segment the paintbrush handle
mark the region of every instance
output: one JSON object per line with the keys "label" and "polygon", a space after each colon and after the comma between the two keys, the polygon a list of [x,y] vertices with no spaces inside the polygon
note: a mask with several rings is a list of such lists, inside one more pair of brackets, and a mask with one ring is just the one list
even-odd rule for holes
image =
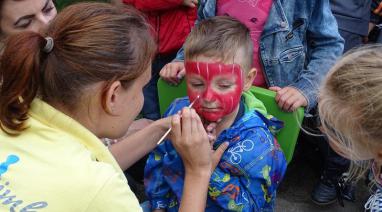
{"label": "paintbrush handle", "polygon": [[[157,145],[160,145],[163,141],[168,135],[171,131],[172,130],[171,126],[166,132],[159,140],[157,143]],[[198,95],[197,98],[187,107],[190,108],[191,108],[199,97]]]}
{"label": "paintbrush handle", "polygon": [[160,145],[163,141],[168,135],[171,131],[172,128],[170,127],[167,131],[160,139],[157,143],[157,145]]}

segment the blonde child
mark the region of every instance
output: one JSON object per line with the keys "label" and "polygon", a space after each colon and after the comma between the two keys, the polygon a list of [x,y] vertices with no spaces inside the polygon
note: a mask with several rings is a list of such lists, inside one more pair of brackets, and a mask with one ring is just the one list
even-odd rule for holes
{"label": "blonde child", "polygon": [[[337,63],[331,70],[320,91],[319,100],[319,112],[323,130],[329,138],[331,147],[338,153],[354,161],[372,160],[372,169],[378,189],[376,194],[370,198],[365,208],[374,211],[382,211],[382,197],[381,193],[382,179],[381,171],[382,159],[382,59],[382,46],[370,46],[361,48],[347,54],[341,59]],[[351,171],[356,175],[360,175],[361,172],[357,172]]]}

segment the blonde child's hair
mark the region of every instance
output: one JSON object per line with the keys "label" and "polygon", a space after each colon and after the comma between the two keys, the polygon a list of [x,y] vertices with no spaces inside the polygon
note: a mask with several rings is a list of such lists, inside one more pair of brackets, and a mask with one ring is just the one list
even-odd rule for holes
{"label": "blonde child's hair", "polygon": [[[370,153],[373,149],[382,147],[382,45],[372,45],[359,48],[352,51],[343,56],[330,71],[321,88],[319,96],[319,112],[321,120],[323,132],[327,135],[332,145],[338,150],[345,154],[353,161],[359,161],[363,153]],[[359,177],[363,174],[361,169],[355,169],[354,162],[350,171],[353,177]]]}

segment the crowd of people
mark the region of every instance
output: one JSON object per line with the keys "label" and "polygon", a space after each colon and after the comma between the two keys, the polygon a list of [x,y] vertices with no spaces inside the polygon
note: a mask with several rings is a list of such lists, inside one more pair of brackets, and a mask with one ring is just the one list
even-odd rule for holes
{"label": "crowd of people", "polygon": [[[363,177],[371,178],[376,185],[364,208],[371,211],[382,211],[382,97],[382,46],[372,43],[380,41],[379,30],[382,3],[377,0],[308,0],[304,1],[238,0],[113,0],[109,3],[76,3],[58,12],[54,0],[2,0],[0,4],[0,198],[0,211],[274,211],[277,190],[285,175],[287,162],[275,136],[283,126],[282,122],[268,113],[264,104],[249,91],[252,86],[263,87],[276,93],[275,101],[282,111],[291,112],[302,107],[306,113],[302,129],[309,128],[326,136],[313,137],[302,132],[298,142],[309,142],[321,149],[324,165],[320,179],[311,194],[312,201],[319,205],[333,204],[338,198],[355,202],[356,181]],[[173,86],[185,79],[188,96],[174,100],[164,115],[160,115],[157,83],[160,77]],[[147,198],[139,201],[129,186],[126,177],[144,183]],[[156,144],[170,127],[171,132],[162,144]],[[138,116],[150,120],[143,123],[136,120]],[[116,139],[111,145],[105,145],[105,140]],[[139,126],[132,133],[132,126]]]}

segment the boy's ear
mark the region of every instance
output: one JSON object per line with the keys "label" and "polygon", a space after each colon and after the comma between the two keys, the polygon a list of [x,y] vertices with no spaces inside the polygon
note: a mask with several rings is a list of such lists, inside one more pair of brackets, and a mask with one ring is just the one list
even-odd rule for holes
{"label": "boy's ear", "polygon": [[256,76],[257,72],[258,71],[254,68],[253,68],[251,69],[250,69],[245,78],[244,83],[244,91],[246,91],[250,89]]}

